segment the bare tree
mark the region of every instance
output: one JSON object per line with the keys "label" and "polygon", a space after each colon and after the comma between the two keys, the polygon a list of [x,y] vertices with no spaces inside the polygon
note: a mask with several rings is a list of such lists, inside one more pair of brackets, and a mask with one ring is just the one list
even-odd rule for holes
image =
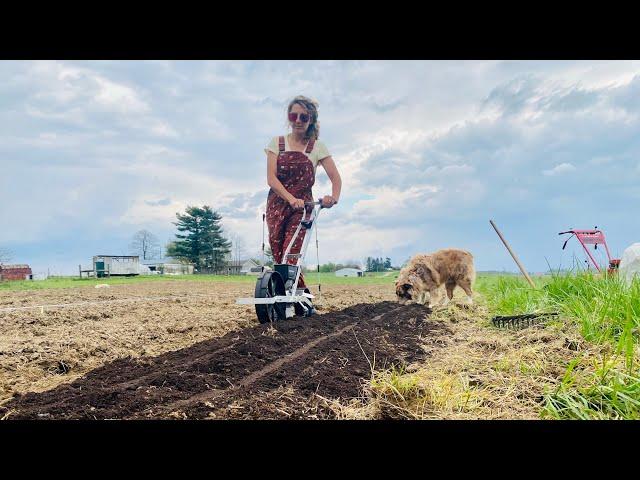
{"label": "bare tree", "polygon": [[157,237],[147,230],[139,230],[134,236],[130,246],[131,253],[140,255],[143,260],[156,258],[159,257],[160,251],[160,244]]}
{"label": "bare tree", "polygon": [[5,248],[0,248],[0,264],[11,261],[13,257],[13,252]]}
{"label": "bare tree", "polygon": [[232,244],[232,248],[231,250],[234,262],[240,262],[246,255],[246,248],[244,240],[237,234],[233,234],[231,237]]}
{"label": "bare tree", "polygon": [[236,235],[233,244],[233,250],[235,254],[236,258],[236,261],[239,262],[244,257],[246,257],[247,253],[245,246],[244,241],[239,235]]}

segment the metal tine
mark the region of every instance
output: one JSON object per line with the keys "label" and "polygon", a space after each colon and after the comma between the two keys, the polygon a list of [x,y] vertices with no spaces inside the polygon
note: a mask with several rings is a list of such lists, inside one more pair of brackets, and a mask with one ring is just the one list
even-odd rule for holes
{"label": "metal tine", "polygon": [[497,316],[492,319],[493,324],[498,327],[515,328],[523,328],[534,325],[543,321],[544,318],[551,316],[557,316],[558,312],[548,312],[544,313],[537,313],[525,314],[510,316]]}

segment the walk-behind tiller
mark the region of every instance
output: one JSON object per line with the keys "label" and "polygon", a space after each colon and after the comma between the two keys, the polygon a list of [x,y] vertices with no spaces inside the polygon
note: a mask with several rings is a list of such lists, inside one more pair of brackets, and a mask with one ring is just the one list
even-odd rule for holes
{"label": "walk-behind tiller", "polygon": [[[315,312],[311,300],[315,296],[297,288],[303,264],[305,254],[320,211],[323,207],[320,200],[316,202],[305,202],[305,206],[313,206],[307,219],[307,208],[305,208],[302,218],[293,236],[282,257],[283,264],[274,264],[274,271],[263,271],[262,275],[257,279],[253,298],[240,298],[236,300],[236,304],[255,304],[257,316],[260,323],[274,322],[293,317],[294,315],[309,316]],[[303,228],[307,231],[299,254],[289,254],[291,248]],[[295,264],[286,263],[288,259],[295,259]]]}
{"label": "walk-behind tiller", "polygon": [[600,267],[587,247],[588,244],[594,244],[594,249],[597,249],[598,244],[603,244],[605,248],[609,263],[608,269],[608,273],[611,274],[616,272],[620,263],[620,259],[612,259],[607,245],[604,233],[600,230],[598,230],[596,225],[595,230],[571,230],[559,233],[559,235],[568,234],[572,234],[564,243],[562,249],[564,250],[569,240],[575,235],[598,272],[601,271]]}

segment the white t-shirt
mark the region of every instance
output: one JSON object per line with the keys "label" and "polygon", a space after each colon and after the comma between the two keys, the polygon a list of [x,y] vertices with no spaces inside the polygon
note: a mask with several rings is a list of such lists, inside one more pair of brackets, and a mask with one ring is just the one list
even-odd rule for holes
{"label": "white t-shirt", "polygon": [[[331,156],[326,146],[320,140],[316,140],[312,151],[308,155],[304,152],[300,152],[308,156],[312,163],[315,169],[320,161],[325,158]],[[264,150],[266,154],[269,150],[277,155],[278,155],[279,151],[279,137],[273,137],[273,138],[266,148]],[[289,144],[287,136],[285,136],[285,151],[290,151]]]}

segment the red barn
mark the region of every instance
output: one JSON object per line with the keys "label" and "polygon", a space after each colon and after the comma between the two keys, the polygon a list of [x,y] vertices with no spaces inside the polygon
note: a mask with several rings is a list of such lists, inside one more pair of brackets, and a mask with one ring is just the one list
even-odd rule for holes
{"label": "red barn", "polygon": [[10,265],[4,264],[6,265],[0,265],[0,281],[19,280],[30,280],[33,278],[31,269],[28,265],[24,264],[18,264]]}

